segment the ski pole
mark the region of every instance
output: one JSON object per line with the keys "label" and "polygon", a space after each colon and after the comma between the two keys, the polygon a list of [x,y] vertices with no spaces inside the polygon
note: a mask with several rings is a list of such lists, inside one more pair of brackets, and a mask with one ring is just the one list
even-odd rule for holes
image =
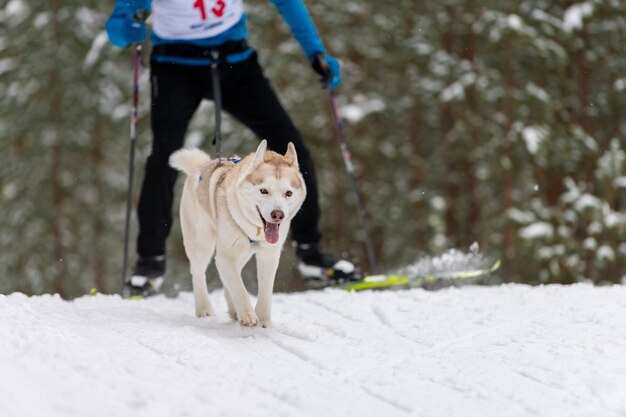
{"label": "ski pole", "polygon": [[122,290],[126,281],[126,275],[128,264],[128,251],[130,235],[130,223],[132,200],[132,192],[134,172],[134,166],[137,130],[139,93],[139,76],[141,68],[141,62],[142,44],[137,44],[135,48],[134,61],[133,84],[133,105],[131,111],[130,136],[129,174],[129,178],[127,192],[126,219],[125,220],[124,246],[122,273]]}
{"label": "ski pole", "polygon": [[377,273],[377,265],[371,239],[370,239],[368,223],[361,201],[354,173],[354,169],[351,160],[351,156],[346,139],[342,120],[339,114],[333,90],[329,87],[329,99],[331,111],[333,116],[343,159],[346,171],[350,179],[361,226],[369,263],[372,275]]}

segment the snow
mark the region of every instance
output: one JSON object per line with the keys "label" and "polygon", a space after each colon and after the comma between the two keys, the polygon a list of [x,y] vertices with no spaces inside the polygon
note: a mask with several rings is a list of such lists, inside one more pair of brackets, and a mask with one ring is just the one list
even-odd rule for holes
{"label": "snow", "polygon": [[537,222],[525,227],[519,230],[519,234],[522,238],[530,240],[533,239],[547,238],[551,238],[554,234],[554,229],[553,225],[547,222]]}
{"label": "snow", "polygon": [[514,30],[521,31],[524,25],[523,19],[520,16],[512,14],[507,16],[507,23],[510,28]]}
{"label": "snow", "polygon": [[380,99],[366,97],[362,95],[356,95],[353,100],[355,102],[344,105],[339,109],[340,116],[350,123],[357,123],[372,113],[378,113],[384,111],[387,105]]}
{"label": "snow", "polygon": [[478,242],[473,242],[469,247],[467,252],[455,249],[451,249],[438,256],[430,257],[424,257],[411,264],[389,271],[394,274],[403,274],[409,276],[415,276],[460,271],[468,271],[486,268],[493,265],[494,261],[485,258],[480,249]]}
{"label": "snow", "polygon": [[11,0],[5,6],[4,10],[0,10],[0,21],[12,21],[13,24],[21,22],[25,18],[27,17],[30,12],[30,8],[26,2],[19,0]]}
{"label": "snow", "polygon": [[14,69],[18,64],[15,59],[8,58],[4,58],[6,59],[0,59],[0,75],[1,75]]}
{"label": "snow", "polygon": [[507,211],[508,217],[514,221],[521,224],[530,223],[535,220],[535,216],[532,212],[521,210],[515,207],[513,207]]}
{"label": "snow", "polygon": [[450,85],[444,89],[441,93],[441,98],[443,102],[448,102],[456,100],[462,100],[465,96],[465,90],[463,84],[459,83],[460,82],[455,82]]}
{"label": "snow", "polygon": [[198,320],[193,314],[193,296],[187,292],[172,300],[161,296],[142,301],[127,301],[113,295],[86,296],[69,302],[53,296],[0,295],[0,415],[4,417],[104,416],[170,416],[425,416],[434,417],[479,416],[614,417],[626,415],[626,287],[593,287],[589,285],[531,287],[511,284],[493,287],[459,287],[433,292],[417,289],[400,291],[350,293],[339,290],[274,295],[274,328],[242,328],[228,320],[220,290],[211,294],[219,316]]}
{"label": "snow", "polygon": [[[544,103],[549,104],[551,99],[550,95],[544,89],[537,85],[531,82],[529,82],[526,87],[526,92],[530,95],[534,97]],[[547,130],[544,128],[540,128],[541,136],[545,137]]]}
{"label": "snow", "polygon": [[575,206],[576,210],[580,212],[584,211],[588,209],[596,209],[601,207],[601,203],[600,199],[593,195],[588,193],[583,193],[576,202]]}
{"label": "snow", "polygon": [[602,245],[598,250],[596,254],[597,259],[612,261],[615,259],[615,250],[610,246],[606,245]]}
{"label": "snow", "polygon": [[626,176],[622,176],[620,177],[619,177],[614,180],[614,186],[617,188],[626,188]]}
{"label": "snow", "polygon": [[594,10],[594,5],[590,2],[583,2],[581,3],[572,5],[565,11],[563,25],[563,29],[567,32],[572,32],[579,29],[583,28],[583,22],[584,18],[592,15]]}
{"label": "snow", "polygon": [[106,32],[102,31],[93,39],[92,45],[84,60],[83,67],[84,69],[88,69],[92,68],[96,61],[100,58],[102,50],[108,45],[108,37]]}
{"label": "snow", "polygon": [[625,90],[626,88],[626,79],[622,78],[618,79],[616,79],[613,84],[613,89],[614,87],[615,91],[621,92]]}
{"label": "snow", "polygon": [[526,147],[530,153],[534,155],[538,152],[540,145],[544,140],[546,136],[546,132],[544,128],[533,126],[527,126],[522,129],[521,133],[524,140],[526,144]]}

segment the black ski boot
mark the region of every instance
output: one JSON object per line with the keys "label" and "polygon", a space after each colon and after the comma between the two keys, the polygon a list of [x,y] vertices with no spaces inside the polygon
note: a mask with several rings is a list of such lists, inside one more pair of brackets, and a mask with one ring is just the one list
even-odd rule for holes
{"label": "black ski boot", "polygon": [[353,264],[346,260],[336,258],[321,250],[318,243],[300,244],[294,242],[295,253],[297,260],[297,267],[300,274],[310,288],[316,289],[339,284],[350,281],[355,280],[355,268]]}
{"label": "black ski boot", "polygon": [[125,284],[123,290],[123,298],[140,299],[158,294],[162,284],[166,266],[165,259],[165,255],[160,256],[146,257],[139,257],[135,265],[132,277]]}

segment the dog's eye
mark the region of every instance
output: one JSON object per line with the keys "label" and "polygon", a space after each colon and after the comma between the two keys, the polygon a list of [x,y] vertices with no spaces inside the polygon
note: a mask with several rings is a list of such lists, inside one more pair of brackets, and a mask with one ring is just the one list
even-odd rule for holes
{"label": "dog's eye", "polygon": [[261,188],[260,190],[261,194],[268,195],[269,193],[269,191],[265,188]]}
{"label": "dog's eye", "polygon": [[286,197],[291,197],[293,193],[291,192],[293,191],[287,191],[285,194]]}

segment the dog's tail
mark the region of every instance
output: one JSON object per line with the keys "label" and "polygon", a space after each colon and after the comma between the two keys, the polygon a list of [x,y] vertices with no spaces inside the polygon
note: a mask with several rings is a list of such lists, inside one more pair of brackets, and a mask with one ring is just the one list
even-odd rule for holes
{"label": "dog's tail", "polygon": [[198,168],[211,160],[210,156],[205,152],[196,148],[184,148],[173,153],[170,158],[169,161],[170,166],[189,175],[190,175]]}

